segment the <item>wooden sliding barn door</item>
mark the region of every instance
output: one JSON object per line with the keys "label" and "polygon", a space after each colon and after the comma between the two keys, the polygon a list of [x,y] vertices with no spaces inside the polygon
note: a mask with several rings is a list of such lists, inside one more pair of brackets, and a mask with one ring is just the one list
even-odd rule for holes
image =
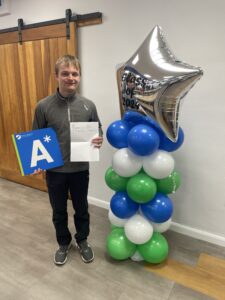
{"label": "wooden sliding barn door", "polygon": [[18,33],[14,32],[4,33],[0,34],[0,177],[8,179],[25,185],[43,190],[46,190],[44,175],[32,176],[21,176],[18,163],[10,134],[32,130],[32,121],[36,104],[41,99],[54,92],[57,86],[54,76],[54,69],[55,63],[58,57],[65,54],[69,54],[76,55],[76,22],[70,22],[70,40],[66,36],[66,27],[65,23],[51,25],[22,30],[23,39],[22,44],[18,43]]}

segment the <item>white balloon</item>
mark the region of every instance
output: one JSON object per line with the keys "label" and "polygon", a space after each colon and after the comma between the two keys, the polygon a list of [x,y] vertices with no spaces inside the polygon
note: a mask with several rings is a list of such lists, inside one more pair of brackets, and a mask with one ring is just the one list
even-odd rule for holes
{"label": "white balloon", "polygon": [[109,220],[111,224],[119,227],[124,227],[125,223],[129,220],[127,218],[123,219],[121,218],[117,218],[119,217],[115,216],[111,210],[112,209],[109,209],[108,216]]}
{"label": "white balloon", "polygon": [[133,254],[134,255],[129,258],[133,261],[138,261],[136,262],[140,261],[143,261],[144,259],[141,255],[138,250]]}
{"label": "white balloon", "polygon": [[173,157],[167,152],[162,150],[158,150],[151,155],[144,157],[143,162],[143,168],[146,173],[150,176],[156,179],[161,179],[166,177],[170,175],[174,169],[175,162],[174,161]]}
{"label": "white balloon", "polygon": [[171,217],[170,219],[169,219],[166,221],[162,223],[149,222],[152,224],[152,225],[155,232],[157,232],[162,233],[166,231],[170,228],[172,221]]}
{"label": "white balloon", "polygon": [[143,244],[148,241],[151,237],[153,233],[153,228],[149,221],[145,218],[142,216],[138,214],[136,214],[128,220],[125,224],[124,228],[125,234],[128,239],[135,244]]}
{"label": "white balloon", "polygon": [[123,177],[129,177],[134,175],[138,173],[142,167],[142,158],[134,154],[126,148],[122,148],[115,152],[115,154],[113,156],[112,163],[112,167],[117,174]]}

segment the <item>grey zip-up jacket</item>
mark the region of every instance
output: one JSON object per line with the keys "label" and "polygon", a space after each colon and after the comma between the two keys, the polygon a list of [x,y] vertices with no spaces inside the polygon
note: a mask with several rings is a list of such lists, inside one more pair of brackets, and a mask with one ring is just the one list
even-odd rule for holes
{"label": "grey zip-up jacket", "polygon": [[97,112],[95,104],[91,101],[83,97],[76,93],[67,98],[62,97],[57,90],[55,94],[49,96],[43,99],[38,102],[36,108],[33,123],[32,130],[45,128],[50,127],[54,129],[56,133],[59,142],[64,164],[63,166],[51,169],[50,171],[59,172],[64,172],[66,173],[83,171],[89,169],[89,162],[70,162],[70,122],[99,122],[99,133],[102,137],[102,133],[101,124]]}

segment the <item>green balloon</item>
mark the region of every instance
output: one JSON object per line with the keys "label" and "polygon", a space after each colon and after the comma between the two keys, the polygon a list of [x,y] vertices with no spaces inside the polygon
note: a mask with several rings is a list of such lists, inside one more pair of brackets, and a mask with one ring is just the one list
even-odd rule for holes
{"label": "green balloon", "polygon": [[166,194],[175,193],[175,192],[179,187],[181,183],[181,179],[180,175],[177,171],[173,171],[168,177],[162,179],[156,180],[155,180],[157,187],[157,192],[160,192]]}
{"label": "green balloon", "polygon": [[138,203],[145,203],[151,200],[155,195],[157,190],[155,181],[153,179],[143,172],[141,172],[134,176],[129,179],[127,185],[127,192],[130,198],[134,201]]}
{"label": "green balloon", "polygon": [[109,167],[106,172],[105,175],[105,179],[106,183],[109,187],[110,188],[115,191],[126,191],[126,189],[127,183],[129,178],[122,177],[117,174],[113,169],[112,167]]}
{"label": "green balloon", "polygon": [[155,264],[160,263],[165,260],[168,255],[168,245],[167,241],[163,235],[157,232],[154,232],[150,240],[144,244],[140,245],[137,246],[137,249],[140,253],[146,262],[153,263]]}
{"label": "green balloon", "polygon": [[136,249],[136,245],[129,241],[125,235],[124,230],[123,228],[116,228],[111,231],[107,238],[107,251],[109,255],[113,258],[117,260],[123,260],[127,259],[133,255],[135,253]]}

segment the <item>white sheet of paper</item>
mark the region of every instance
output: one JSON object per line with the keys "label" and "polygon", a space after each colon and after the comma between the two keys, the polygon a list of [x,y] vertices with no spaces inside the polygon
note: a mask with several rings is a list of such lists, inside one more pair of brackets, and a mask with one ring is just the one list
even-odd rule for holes
{"label": "white sheet of paper", "polygon": [[70,124],[71,146],[71,155],[70,160],[74,162],[85,161],[99,161],[99,149],[94,147],[91,143],[91,140],[95,137],[99,136],[98,122],[71,122]]}

